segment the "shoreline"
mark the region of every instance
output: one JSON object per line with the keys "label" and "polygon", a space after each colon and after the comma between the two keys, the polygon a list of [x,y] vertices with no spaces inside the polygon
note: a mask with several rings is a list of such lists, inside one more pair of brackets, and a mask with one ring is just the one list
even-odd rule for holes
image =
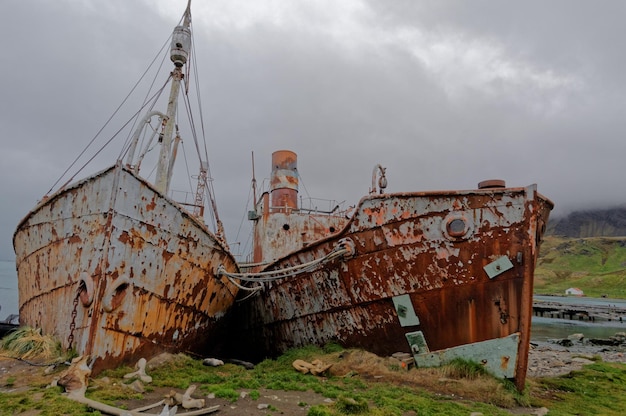
{"label": "shoreline", "polygon": [[572,346],[563,346],[553,342],[532,342],[529,357],[527,375],[531,378],[555,377],[567,374],[573,371],[580,370],[586,365],[594,363],[600,359],[604,362],[619,363],[626,363],[626,345],[614,346],[585,345],[579,342],[573,343]]}

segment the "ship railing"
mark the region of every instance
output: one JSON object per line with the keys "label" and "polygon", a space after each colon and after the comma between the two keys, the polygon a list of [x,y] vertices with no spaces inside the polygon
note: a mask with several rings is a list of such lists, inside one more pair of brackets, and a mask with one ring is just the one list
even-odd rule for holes
{"label": "ship railing", "polygon": [[310,198],[300,198],[300,206],[299,210],[305,213],[314,214],[322,214],[338,216],[344,215],[347,210],[345,207],[345,201],[340,202],[333,200],[308,197]]}

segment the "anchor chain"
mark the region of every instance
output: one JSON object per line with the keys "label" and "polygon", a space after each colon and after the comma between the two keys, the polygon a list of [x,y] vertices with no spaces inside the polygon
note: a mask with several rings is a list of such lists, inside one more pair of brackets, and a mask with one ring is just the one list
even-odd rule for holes
{"label": "anchor chain", "polygon": [[77,308],[79,300],[80,294],[80,288],[77,292],[73,302],[73,309],[71,315],[72,319],[69,327],[70,329],[70,333],[68,337],[68,349],[72,350],[72,346],[74,339],[74,332],[76,325],[75,321],[77,314]]}

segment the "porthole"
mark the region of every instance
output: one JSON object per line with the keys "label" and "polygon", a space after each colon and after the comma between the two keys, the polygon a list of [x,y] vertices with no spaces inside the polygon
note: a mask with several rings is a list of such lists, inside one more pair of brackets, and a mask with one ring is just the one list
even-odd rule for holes
{"label": "porthole", "polygon": [[448,222],[447,227],[448,232],[451,236],[456,237],[460,237],[464,235],[466,231],[466,224],[464,220],[460,218],[455,218]]}
{"label": "porthole", "polygon": [[445,237],[453,241],[462,240],[470,238],[473,232],[473,224],[468,216],[463,212],[451,212],[443,221],[442,226],[442,230]]}

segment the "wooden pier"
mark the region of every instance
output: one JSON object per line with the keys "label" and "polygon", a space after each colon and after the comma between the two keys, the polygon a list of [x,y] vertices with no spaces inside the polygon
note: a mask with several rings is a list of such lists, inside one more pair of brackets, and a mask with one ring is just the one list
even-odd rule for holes
{"label": "wooden pier", "polygon": [[582,303],[563,303],[555,301],[535,300],[533,303],[533,312],[534,316],[550,318],[576,320],[593,322],[598,321],[612,321],[623,322],[626,318],[626,307],[611,304],[595,305],[587,305]]}

